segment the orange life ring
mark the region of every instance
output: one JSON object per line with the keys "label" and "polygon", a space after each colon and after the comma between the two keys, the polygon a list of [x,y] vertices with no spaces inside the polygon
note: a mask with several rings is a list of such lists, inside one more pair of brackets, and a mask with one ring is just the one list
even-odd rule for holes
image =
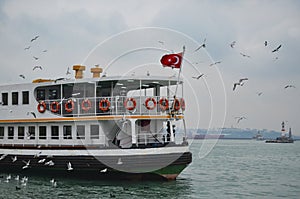
{"label": "orange life ring", "polygon": [[180,103],[182,111],[185,111],[186,105],[185,107],[185,102],[184,98],[181,98]]}
{"label": "orange life ring", "polygon": [[177,111],[180,109],[180,102],[176,97],[175,99],[172,106],[176,112]]}
{"label": "orange life ring", "polygon": [[81,106],[82,110],[86,112],[90,110],[92,106],[91,102],[89,101],[91,100],[86,99],[82,101]]}
{"label": "orange life ring", "polygon": [[[148,110],[152,110],[155,109],[156,105],[157,104],[155,99],[153,98],[147,98],[145,102],[145,105]],[[149,102],[152,101],[153,103],[153,105],[151,106],[149,106]]]}
{"label": "orange life ring", "polygon": [[[66,112],[70,113],[71,112],[74,110],[74,104],[73,100],[70,99],[70,101],[69,99],[65,105],[65,108]],[[68,106],[72,105],[71,106],[71,107]]]}
{"label": "orange life ring", "polygon": [[[130,111],[135,109],[136,105],[136,100],[133,98],[127,98],[124,103],[124,107],[128,110]],[[128,102],[132,102],[132,105],[130,106],[128,106]]]}
{"label": "orange life ring", "polygon": [[102,99],[99,103],[99,109],[104,112],[107,112],[109,110],[110,106],[110,101],[106,99]]}
{"label": "orange life ring", "polygon": [[50,105],[50,108],[51,112],[56,113],[60,110],[60,105],[57,101],[53,101]]}
{"label": "orange life ring", "polygon": [[161,110],[164,111],[168,109],[169,107],[169,101],[165,98],[161,98],[159,101],[159,105]]}
{"label": "orange life ring", "polygon": [[44,101],[40,101],[38,105],[37,104],[37,108],[40,113],[44,113],[46,110],[46,103]]}

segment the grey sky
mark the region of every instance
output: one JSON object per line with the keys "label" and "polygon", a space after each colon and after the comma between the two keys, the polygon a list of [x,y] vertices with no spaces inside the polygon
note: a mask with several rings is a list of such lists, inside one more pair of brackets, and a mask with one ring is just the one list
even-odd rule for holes
{"label": "grey sky", "polygon": [[[95,63],[104,66],[109,62],[110,58],[120,55],[122,48],[126,50],[144,46],[148,47],[159,48],[158,38],[165,42],[163,49],[177,52],[181,51],[183,45],[187,46],[183,71],[187,81],[191,86],[187,94],[192,96],[194,90],[196,98],[187,100],[193,109],[187,112],[187,120],[191,121],[189,126],[198,128],[219,127],[222,123],[223,113],[226,109],[225,127],[251,128],[279,130],[281,121],[285,120],[293,129],[294,134],[300,135],[300,123],[298,117],[300,110],[300,69],[299,65],[300,31],[300,1],[267,1],[256,0],[242,1],[142,1],[138,0],[118,1],[28,1],[0,0],[0,62],[1,66],[0,83],[21,83],[25,81],[17,76],[22,73],[27,77],[26,82],[39,77],[48,78],[64,77],[67,67],[83,62],[88,65],[88,71]],[[125,31],[144,27],[159,27],[164,29],[161,34],[143,34],[140,30],[135,38],[120,40],[119,43],[112,41],[102,45],[100,49],[86,59],[93,48],[113,35]],[[153,63],[153,67],[159,67],[159,57],[165,53],[158,50],[147,53],[145,64]],[[232,91],[233,83],[243,77],[248,77],[249,81],[242,87],[238,87],[236,91]],[[119,65],[140,65],[144,63],[137,60],[132,61],[128,55],[127,59],[120,59]],[[208,74],[206,79],[196,81],[191,78],[197,71]],[[197,55],[191,52],[203,41],[206,37],[206,49],[201,49]],[[191,38],[180,37],[177,33],[168,35],[165,28],[180,32]],[[31,71],[34,65],[44,65],[44,71]],[[235,116],[244,116],[248,119],[236,124]],[[281,43],[282,47],[277,53],[270,52]],[[286,84],[293,84],[297,88],[283,89]],[[208,66],[214,61],[222,61],[222,63],[212,67]],[[29,42],[36,35],[41,36],[34,43]],[[211,122],[211,116],[220,117],[217,122]],[[250,55],[251,58],[241,57],[240,52]],[[229,43],[236,41],[235,47],[231,48]],[[197,103],[201,114],[195,113]],[[23,49],[31,44],[31,49],[27,51]],[[220,75],[224,81],[225,88],[224,92]],[[187,62],[200,62],[193,66]],[[33,56],[40,57],[38,61],[33,60]],[[173,75],[174,71],[163,70]],[[264,47],[264,41],[268,41],[268,45]],[[264,92],[260,97],[256,92]],[[107,72],[116,73],[115,69]],[[131,69],[124,67],[125,72]],[[41,52],[47,48],[47,53]],[[212,97],[208,96],[210,90]]]}

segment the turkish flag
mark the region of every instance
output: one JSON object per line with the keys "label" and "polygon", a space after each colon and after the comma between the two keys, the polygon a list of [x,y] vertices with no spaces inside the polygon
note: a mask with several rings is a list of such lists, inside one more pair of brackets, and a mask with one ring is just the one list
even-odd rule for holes
{"label": "turkish flag", "polygon": [[168,54],[163,56],[160,61],[163,66],[166,67],[179,68],[181,67],[182,57],[183,53],[179,53],[175,54]]}

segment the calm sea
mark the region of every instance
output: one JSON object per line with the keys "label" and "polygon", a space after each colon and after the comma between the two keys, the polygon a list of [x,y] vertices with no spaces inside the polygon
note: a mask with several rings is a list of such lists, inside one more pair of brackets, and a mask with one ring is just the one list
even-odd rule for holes
{"label": "calm sea", "polygon": [[200,159],[198,154],[204,142],[215,142],[212,140],[194,140],[191,146],[191,150],[193,153],[193,163],[183,171],[176,181],[170,182],[104,182],[68,179],[56,179],[57,183],[57,187],[52,187],[49,178],[45,177],[29,176],[28,182],[26,186],[22,186],[20,190],[16,190],[17,181],[14,180],[15,174],[12,174],[12,180],[5,182],[5,179],[8,173],[0,173],[0,198],[10,199],[11,198],[44,198],[87,198],[91,199],[96,198],[149,198],[153,199],[162,198],[256,198],[299,198],[300,194],[300,141],[290,144],[267,144],[262,141],[246,140],[219,140],[208,155]]}

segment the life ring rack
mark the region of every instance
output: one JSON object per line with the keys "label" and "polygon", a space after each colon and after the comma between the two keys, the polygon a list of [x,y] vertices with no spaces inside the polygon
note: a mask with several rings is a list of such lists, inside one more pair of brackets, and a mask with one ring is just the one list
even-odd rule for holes
{"label": "life ring rack", "polygon": [[[152,110],[155,109],[157,103],[155,99],[152,97],[150,97],[145,100],[145,105],[148,110]],[[149,103],[151,100],[153,104],[151,107],[149,104]]]}
{"label": "life ring rack", "polygon": [[164,98],[161,98],[159,101],[159,106],[162,111],[166,111],[169,107],[169,103],[168,99]]}
{"label": "life ring rack", "polygon": [[[136,108],[136,104],[137,104],[135,99],[133,98],[127,98],[124,102],[124,106],[127,110],[131,111],[135,109]],[[128,102],[132,102],[132,105],[130,106],[128,106]]]}
{"label": "life ring rack", "polygon": [[[74,102],[72,99],[69,99],[65,104],[65,111],[69,113],[71,113],[74,109],[74,105],[75,107]],[[69,107],[70,106],[72,107]]]}
{"label": "life ring rack", "polygon": [[40,101],[37,106],[37,109],[40,113],[44,113],[46,110],[46,103],[44,101]]}
{"label": "life ring rack", "polygon": [[99,103],[99,108],[101,111],[106,112],[109,110],[111,104],[109,100],[107,99],[102,99]]}
{"label": "life ring rack", "polygon": [[50,107],[51,112],[56,113],[60,110],[60,103],[56,101],[52,101],[54,102],[51,102]]}
{"label": "life ring rack", "polygon": [[185,111],[186,107],[184,98],[181,98],[180,101],[180,103],[182,111]]}
{"label": "life ring rack", "polygon": [[82,110],[86,112],[90,110],[92,106],[91,101],[88,99],[84,99],[81,104],[81,106]]}

